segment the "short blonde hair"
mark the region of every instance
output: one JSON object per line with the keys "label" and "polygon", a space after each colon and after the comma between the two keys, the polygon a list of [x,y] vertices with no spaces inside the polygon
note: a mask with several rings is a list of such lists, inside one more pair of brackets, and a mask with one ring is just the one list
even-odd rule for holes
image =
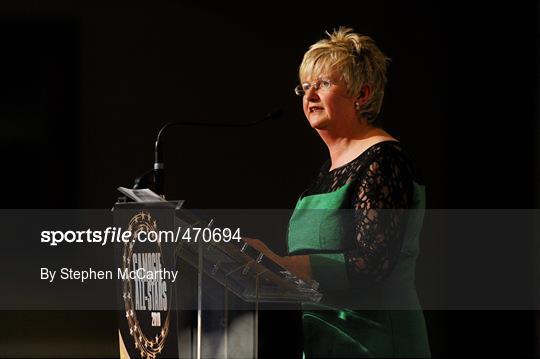
{"label": "short blonde hair", "polygon": [[309,76],[316,77],[331,71],[337,71],[346,85],[348,93],[352,96],[358,96],[364,85],[369,85],[372,91],[369,99],[359,110],[359,114],[371,122],[375,120],[381,109],[387,77],[387,65],[390,59],[385,56],[370,37],[353,32],[353,28],[341,27],[331,34],[326,32],[329,38],[320,40],[311,46],[304,56],[299,69],[300,82],[304,82]]}

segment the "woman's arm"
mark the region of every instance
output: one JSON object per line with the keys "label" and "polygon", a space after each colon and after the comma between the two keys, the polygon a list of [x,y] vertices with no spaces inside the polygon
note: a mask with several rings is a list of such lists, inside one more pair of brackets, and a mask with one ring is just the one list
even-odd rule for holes
{"label": "woman's arm", "polygon": [[245,238],[244,236],[243,240],[247,242],[250,246],[256,249],[263,254],[273,261],[277,263],[283,267],[287,269],[293,274],[298,277],[306,281],[311,279],[311,268],[310,257],[307,255],[285,256],[279,256],[269,248],[261,241],[257,239]]}
{"label": "woman's arm", "polygon": [[377,155],[358,179],[352,200],[352,206],[354,210],[355,233],[354,235],[355,249],[346,252],[345,257],[349,279],[353,281],[358,280],[366,280],[374,282],[381,282],[389,275],[397,261],[403,242],[406,223],[409,214],[407,209],[411,207],[413,190],[413,175],[409,164],[404,156],[395,148],[388,148]]}

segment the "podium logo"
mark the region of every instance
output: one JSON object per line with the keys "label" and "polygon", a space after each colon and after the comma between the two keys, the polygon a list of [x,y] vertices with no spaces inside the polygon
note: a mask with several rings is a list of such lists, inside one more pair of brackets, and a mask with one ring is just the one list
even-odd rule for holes
{"label": "podium logo", "polygon": [[170,325],[170,308],[169,301],[172,296],[168,294],[168,285],[165,274],[167,273],[161,242],[148,243],[142,244],[136,240],[138,233],[143,232],[158,231],[156,220],[146,211],[142,211],[131,218],[128,229],[132,235],[132,240],[124,244],[122,262],[123,297],[126,317],[130,334],[134,340],[135,349],[140,352],[141,358],[156,358],[164,348]]}

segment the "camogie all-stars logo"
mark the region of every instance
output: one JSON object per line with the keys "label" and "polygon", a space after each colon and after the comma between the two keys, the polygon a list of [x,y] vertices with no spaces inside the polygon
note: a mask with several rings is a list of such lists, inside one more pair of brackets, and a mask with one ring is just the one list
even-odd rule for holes
{"label": "camogie all-stars logo", "polygon": [[[137,278],[124,277],[123,282],[123,298],[126,317],[129,329],[129,334],[133,337],[135,349],[139,352],[142,358],[155,358],[162,352],[169,332],[170,318],[171,313],[169,300],[173,297],[167,290],[167,282],[159,278]],[[150,271],[158,271],[165,267],[162,245],[159,241],[144,245],[144,251],[134,251],[135,246],[142,246],[136,239],[139,232],[143,231],[147,233],[153,231],[157,232],[157,223],[148,212],[144,210],[133,216],[130,222],[128,228],[132,235],[131,240],[124,244],[122,260],[122,271],[125,273],[129,271],[139,272]]]}

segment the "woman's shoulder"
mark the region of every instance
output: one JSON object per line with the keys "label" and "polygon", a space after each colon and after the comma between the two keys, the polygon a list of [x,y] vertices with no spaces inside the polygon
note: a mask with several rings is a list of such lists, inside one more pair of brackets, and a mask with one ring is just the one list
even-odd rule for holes
{"label": "woman's shoulder", "polygon": [[410,156],[402,142],[395,140],[384,140],[373,144],[360,154],[356,159],[351,162],[356,162],[357,165],[364,165],[369,164],[375,161],[389,161],[389,160],[407,163],[411,162]]}
{"label": "woman's shoulder", "polygon": [[351,182],[359,183],[367,181],[374,184],[386,180],[395,180],[411,182],[417,178],[417,172],[412,160],[405,147],[402,143],[396,140],[386,140],[375,143],[369,147],[353,160],[347,164],[329,171],[331,163],[328,159],[322,166],[318,174],[308,189],[308,193],[312,194],[317,193],[325,193],[334,191]]}
{"label": "woman's shoulder", "polygon": [[409,153],[402,142],[395,140],[386,140],[374,144],[367,149],[359,156],[349,164],[351,165],[350,171],[355,173],[355,177],[362,177],[368,173],[375,173],[384,176],[398,172],[408,177],[415,178],[417,171]]}

